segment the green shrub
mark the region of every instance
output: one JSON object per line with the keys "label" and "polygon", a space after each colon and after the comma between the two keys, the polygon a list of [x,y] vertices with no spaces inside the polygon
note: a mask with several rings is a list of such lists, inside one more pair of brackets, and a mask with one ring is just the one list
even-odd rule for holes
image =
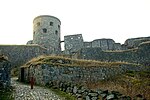
{"label": "green shrub", "polygon": [[11,86],[10,88],[4,89],[0,89],[0,100],[14,100],[13,93],[13,88]]}

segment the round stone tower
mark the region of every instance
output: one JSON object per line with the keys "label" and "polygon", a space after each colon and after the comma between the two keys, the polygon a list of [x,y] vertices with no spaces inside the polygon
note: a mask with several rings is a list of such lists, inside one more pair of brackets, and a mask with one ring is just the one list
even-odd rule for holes
{"label": "round stone tower", "polygon": [[45,15],[40,15],[42,16],[37,16],[33,21],[33,44],[37,44],[42,46],[46,48],[47,48],[48,53],[51,54],[59,54],[61,52],[60,39],[60,31],[61,21],[57,18],[53,16]]}

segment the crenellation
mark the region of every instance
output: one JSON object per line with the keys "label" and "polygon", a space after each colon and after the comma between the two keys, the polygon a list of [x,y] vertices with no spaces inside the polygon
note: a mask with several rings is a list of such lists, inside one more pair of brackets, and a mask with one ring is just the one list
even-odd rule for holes
{"label": "crenellation", "polygon": [[82,48],[91,48],[92,46],[92,42],[85,42],[83,43],[84,47]]}
{"label": "crenellation", "polygon": [[114,46],[114,50],[123,50],[123,48],[122,48],[120,43],[115,43]]}

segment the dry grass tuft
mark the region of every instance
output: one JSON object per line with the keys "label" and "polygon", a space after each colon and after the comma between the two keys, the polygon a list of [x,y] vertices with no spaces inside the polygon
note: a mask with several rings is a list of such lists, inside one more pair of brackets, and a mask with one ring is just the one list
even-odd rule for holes
{"label": "dry grass tuft", "polygon": [[36,58],[34,58],[25,64],[24,66],[26,66],[26,67],[32,64],[32,65],[45,64],[49,64],[59,66],[71,66],[86,67],[118,67],[123,64],[127,65],[128,63],[128,65],[132,63],[122,62],[104,62],[92,60],[75,59],[67,58],[69,57],[57,56],[40,56]]}
{"label": "dry grass tuft", "polygon": [[8,61],[8,57],[4,55],[0,55],[0,61]]}
{"label": "dry grass tuft", "polygon": [[150,44],[150,41],[145,41],[147,42],[143,42],[138,45],[149,44]]}

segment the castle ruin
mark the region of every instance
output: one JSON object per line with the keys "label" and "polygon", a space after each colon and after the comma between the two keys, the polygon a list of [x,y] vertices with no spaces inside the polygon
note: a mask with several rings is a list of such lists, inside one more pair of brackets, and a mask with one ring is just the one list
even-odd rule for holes
{"label": "castle ruin", "polygon": [[[11,65],[14,66],[19,66],[23,64],[31,59],[40,55],[62,55],[60,54],[66,55],[70,55],[75,58],[100,60],[99,59],[101,54],[95,56],[92,56],[88,55],[93,53],[93,50],[103,51],[100,53],[107,51],[115,51],[126,50],[136,48],[143,42],[150,41],[150,37],[143,37],[139,38],[127,39],[124,44],[116,43],[115,42],[113,39],[106,39],[104,38],[100,39],[96,39],[92,41],[88,42],[83,40],[82,34],[69,35],[65,36],[64,35],[64,40],[61,40],[61,21],[56,17],[48,15],[40,15],[42,16],[37,16],[33,21],[33,40],[29,40],[26,45],[0,45],[0,53],[6,55],[13,64]],[[61,49],[61,42],[64,42],[65,49],[63,52]],[[85,50],[90,52],[83,52],[85,53],[89,53],[87,54],[83,54],[84,53],[80,51],[84,51]],[[89,56],[86,58],[86,56],[85,55]],[[83,55],[79,55],[79,54],[81,54]]]}

